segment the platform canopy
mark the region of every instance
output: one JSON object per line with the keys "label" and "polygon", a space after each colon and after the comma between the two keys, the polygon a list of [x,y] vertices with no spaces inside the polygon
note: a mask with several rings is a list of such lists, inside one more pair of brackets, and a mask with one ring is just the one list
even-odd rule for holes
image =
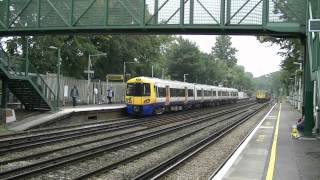
{"label": "platform canopy", "polygon": [[298,35],[305,34],[306,27],[306,9],[307,3],[303,0],[0,0],[0,36],[21,35],[34,35],[38,34],[67,33],[186,33],[190,34],[194,33],[203,34],[258,34],[281,35]]}

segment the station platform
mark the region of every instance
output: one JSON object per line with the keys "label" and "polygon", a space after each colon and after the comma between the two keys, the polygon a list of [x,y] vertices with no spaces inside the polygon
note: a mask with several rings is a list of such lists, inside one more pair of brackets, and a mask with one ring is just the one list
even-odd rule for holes
{"label": "station platform", "polygon": [[234,153],[214,177],[209,178],[215,180],[258,180],[262,179],[271,180],[284,180],[288,179],[293,180],[320,180],[320,138],[302,138],[295,139],[291,137],[291,128],[297,121],[301,117],[300,113],[287,103],[282,103],[280,104],[276,104],[261,121]]}
{"label": "station platform", "polygon": [[74,114],[86,112],[96,112],[100,111],[117,110],[121,110],[125,109],[126,105],[124,104],[102,104],[100,105],[81,105],[74,107],[61,107],[59,111],[51,111],[40,114],[30,117],[27,118],[20,121],[17,121],[7,125],[8,130],[13,131],[22,131],[27,130],[45,123],[59,119],[63,119],[69,117]]}

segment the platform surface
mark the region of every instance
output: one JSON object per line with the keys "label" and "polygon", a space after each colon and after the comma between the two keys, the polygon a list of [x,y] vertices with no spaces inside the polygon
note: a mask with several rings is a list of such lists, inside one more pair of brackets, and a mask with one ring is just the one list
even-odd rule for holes
{"label": "platform surface", "polygon": [[52,111],[44,113],[24,119],[20,121],[17,121],[13,123],[8,125],[8,129],[14,131],[21,131],[26,130],[44,123],[63,117],[72,114],[70,113],[75,113],[93,111],[99,111],[110,110],[123,109],[127,106],[124,104],[103,104],[101,105],[81,105],[74,107],[61,107],[59,111]]}
{"label": "platform surface", "polygon": [[[320,180],[320,140],[309,140],[295,139],[291,138],[291,128],[301,116],[299,112],[294,109],[288,103],[282,103],[281,108],[278,103],[265,117],[243,144],[234,154],[213,179],[216,180],[220,179],[227,180],[258,180],[262,179],[272,180]],[[279,123],[277,129],[277,121]],[[278,115],[281,110],[280,116]]]}

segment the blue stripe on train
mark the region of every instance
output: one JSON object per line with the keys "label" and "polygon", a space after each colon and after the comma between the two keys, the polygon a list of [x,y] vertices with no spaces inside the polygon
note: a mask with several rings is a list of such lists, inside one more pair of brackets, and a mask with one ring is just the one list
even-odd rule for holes
{"label": "blue stripe on train", "polygon": [[152,115],[154,111],[154,109],[158,106],[160,105],[155,104],[139,105],[126,104],[128,105],[127,106],[126,110],[129,115],[136,115],[143,116]]}

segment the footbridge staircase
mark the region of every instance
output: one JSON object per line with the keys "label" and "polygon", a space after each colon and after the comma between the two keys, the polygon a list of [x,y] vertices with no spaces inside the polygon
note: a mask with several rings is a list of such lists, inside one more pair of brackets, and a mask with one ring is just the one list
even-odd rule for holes
{"label": "footbridge staircase", "polygon": [[55,94],[46,83],[37,71],[35,67],[29,62],[28,58],[12,57],[8,56],[4,50],[0,46],[0,77],[3,81],[2,82],[2,86],[8,88],[13,95],[24,105],[26,109],[31,110],[55,110],[56,95]]}

